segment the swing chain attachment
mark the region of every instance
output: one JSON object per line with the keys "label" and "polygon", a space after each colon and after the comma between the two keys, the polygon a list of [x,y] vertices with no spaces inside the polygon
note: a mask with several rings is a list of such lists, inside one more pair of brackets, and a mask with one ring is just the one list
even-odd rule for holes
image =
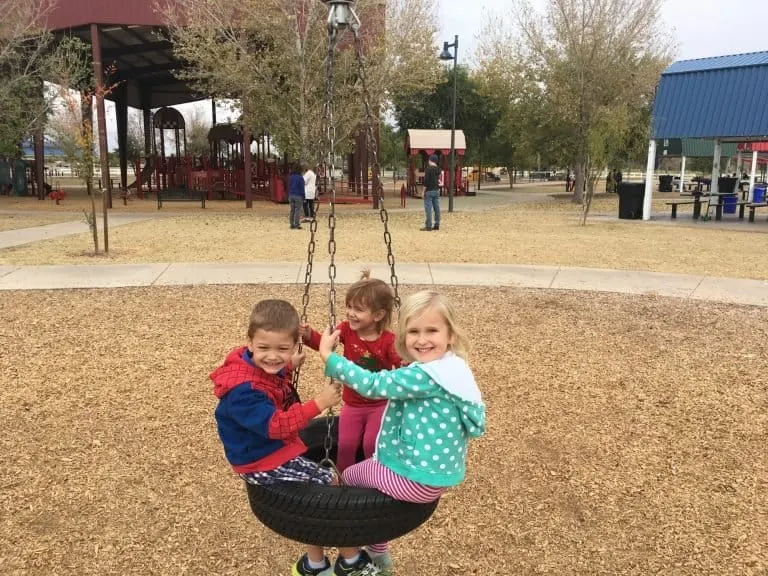
{"label": "swing chain attachment", "polygon": [[355,21],[350,27],[353,33],[356,56],[358,67],[358,74],[361,85],[365,113],[366,147],[372,158],[372,171],[373,183],[379,211],[380,219],[384,227],[384,239],[387,250],[387,259],[390,269],[390,281],[394,294],[394,305],[399,309],[401,302],[398,289],[399,283],[395,267],[395,259],[392,248],[392,237],[388,227],[388,213],[385,206],[380,160],[379,161],[378,141],[374,132],[374,118],[371,105],[371,99],[367,81],[365,59],[362,38],[360,32],[360,22],[355,15]]}

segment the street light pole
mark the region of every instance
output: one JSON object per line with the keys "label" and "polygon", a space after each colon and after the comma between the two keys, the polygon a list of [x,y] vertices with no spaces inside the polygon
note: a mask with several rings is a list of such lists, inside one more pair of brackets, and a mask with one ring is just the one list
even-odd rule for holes
{"label": "street light pole", "polygon": [[[450,167],[448,189],[449,202],[448,211],[453,212],[454,207],[455,163],[455,136],[456,120],[457,98],[457,74],[456,70],[459,40],[458,42],[458,35],[455,35],[454,43],[450,44],[448,42],[444,42],[443,50],[439,57],[442,60],[453,60],[453,103],[450,154]],[[453,48],[453,54],[449,53],[449,48]]]}

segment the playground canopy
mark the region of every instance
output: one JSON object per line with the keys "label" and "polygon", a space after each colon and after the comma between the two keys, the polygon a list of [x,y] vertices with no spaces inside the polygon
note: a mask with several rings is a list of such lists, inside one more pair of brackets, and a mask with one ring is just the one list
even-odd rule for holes
{"label": "playground canopy", "polygon": [[[650,219],[657,140],[694,138],[714,141],[713,158],[712,193],[716,194],[723,142],[743,143],[768,140],[768,109],[764,105],[764,94],[768,93],[768,52],[748,53],[674,62],[662,73],[654,100],[652,130],[649,147],[643,216],[644,221]],[[750,192],[754,186],[754,181],[757,150],[754,150],[750,183]]]}
{"label": "playground canopy", "polygon": [[[451,144],[451,130],[445,130],[407,129],[406,151],[409,156],[416,155],[421,152],[428,154],[439,153],[445,155],[450,154]],[[466,140],[463,130],[455,130],[454,146],[457,155],[464,155],[466,150]]]}

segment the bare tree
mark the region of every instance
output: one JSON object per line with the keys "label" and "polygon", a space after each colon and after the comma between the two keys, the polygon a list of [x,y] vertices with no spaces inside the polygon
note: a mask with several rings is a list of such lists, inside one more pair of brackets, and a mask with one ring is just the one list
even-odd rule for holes
{"label": "bare tree", "polygon": [[[173,8],[165,8],[177,54],[195,67],[190,77],[201,90],[217,97],[240,99],[244,119],[255,129],[266,129],[272,134],[278,147],[292,156],[305,160],[317,159],[325,136],[321,133],[327,53],[327,7],[319,2],[308,0],[178,0]],[[435,40],[437,18],[432,0],[392,0],[383,7],[381,0],[358,0],[356,7],[361,17],[366,40],[367,78],[374,106],[382,102],[391,91],[406,92],[434,84],[438,78],[439,64],[435,57],[424,57],[436,53]],[[363,120],[361,92],[354,51],[350,49],[351,34],[348,30],[342,38],[335,62],[335,92],[334,127],[340,151]]]}
{"label": "bare tree", "polygon": [[[85,219],[92,231],[95,255],[99,252],[95,197],[96,193],[93,185],[96,147],[92,118],[93,99],[98,95],[107,96],[116,86],[107,84],[100,87],[101,93],[95,88],[90,56],[90,48],[78,38],[70,37],[61,41],[51,60],[52,68],[56,72],[52,78],[58,87],[57,95],[60,103],[60,107],[48,126],[54,134],[73,168],[85,185],[90,197],[90,212],[84,212]],[[107,205],[103,202],[104,240],[104,252],[108,254],[108,245],[106,237],[108,226]]]}
{"label": "bare tree", "polygon": [[542,12],[536,11],[527,0],[517,0],[512,13],[512,43],[514,50],[509,54],[517,60],[510,66],[520,66],[542,87],[546,117],[556,120],[556,136],[567,142],[570,152],[567,159],[575,168],[574,202],[582,203],[585,181],[589,180],[590,198],[596,177],[604,167],[605,139],[627,129],[627,122],[634,118],[630,111],[645,107],[651,99],[660,73],[671,58],[673,47],[671,36],[662,29],[660,12],[661,0],[550,0]]}
{"label": "bare tree", "polygon": [[186,138],[187,154],[194,156],[202,156],[210,153],[210,147],[208,141],[208,135],[211,125],[206,116],[204,107],[197,105],[189,113],[185,114],[186,130]]}

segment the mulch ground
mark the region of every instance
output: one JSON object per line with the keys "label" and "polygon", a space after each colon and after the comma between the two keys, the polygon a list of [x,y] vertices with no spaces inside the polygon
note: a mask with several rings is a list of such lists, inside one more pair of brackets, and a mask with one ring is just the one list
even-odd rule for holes
{"label": "mulch ground", "polygon": [[[471,362],[488,404],[489,433],[471,446],[467,481],[444,498],[430,522],[392,546],[399,576],[432,574],[521,575],[759,575],[768,572],[768,459],[766,455],[768,310],[647,297],[481,288],[447,289],[474,344]],[[3,293],[0,302],[0,455],[0,572],[5,576],[126,576],[229,575],[286,576],[301,547],[269,533],[250,513],[243,487],[225,463],[212,418],[215,402],[207,376],[231,347],[242,342],[248,310],[257,299],[281,296],[300,303],[299,286],[221,286]],[[323,384],[319,359],[311,354],[301,384],[307,398]],[[314,290],[310,320],[319,326],[325,321],[324,289]]]}

